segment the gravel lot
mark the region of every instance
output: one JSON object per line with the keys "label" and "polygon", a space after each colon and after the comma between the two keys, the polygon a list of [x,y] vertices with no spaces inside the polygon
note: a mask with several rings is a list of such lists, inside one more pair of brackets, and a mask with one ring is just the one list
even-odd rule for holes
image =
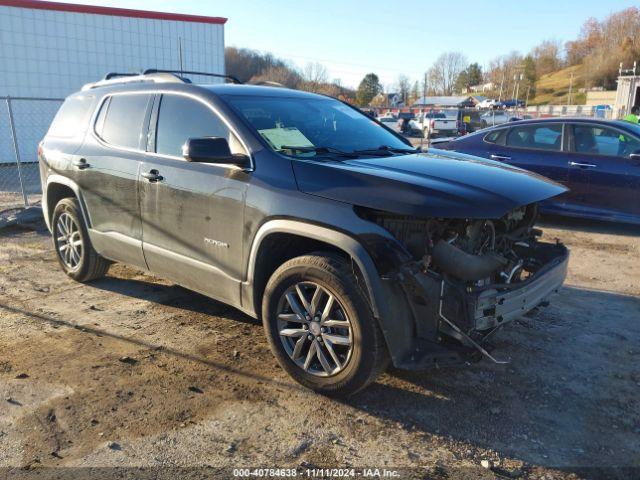
{"label": "gravel lot", "polygon": [[[0,466],[17,477],[51,471],[42,467],[347,467],[403,468],[401,478],[425,478],[425,474],[447,478],[599,478],[607,474],[626,479],[640,472],[640,228],[614,228],[608,225],[546,219],[545,238],[561,238],[573,249],[568,282],[546,310],[509,326],[495,338],[496,354],[511,359],[510,365],[494,365],[485,361],[466,368],[410,373],[392,370],[359,396],[344,402],[326,399],[297,387],[277,365],[268,349],[261,325],[238,311],[126,266],[114,265],[107,278],[88,285],[75,284],[58,269],[44,225],[0,230]],[[232,477],[227,469],[218,478]]]}

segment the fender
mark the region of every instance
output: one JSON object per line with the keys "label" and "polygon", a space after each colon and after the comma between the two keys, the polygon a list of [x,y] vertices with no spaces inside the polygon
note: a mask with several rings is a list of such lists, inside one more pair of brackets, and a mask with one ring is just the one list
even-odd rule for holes
{"label": "fender", "polygon": [[271,233],[289,233],[321,241],[333,245],[346,252],[355,261],[363,275],[373,314],[383,333],[389,353],[394,364],[399,365],[404,357],[413,349],[415,330],[411,312],[401,289],[383,281],[371,256],[359,241],[343,233],[331,228],[294,220],[278,219],[269,221],[261,226],[254,238],[249,257],[246,280],[241,286],[242,310],[255,317],[259,318],[259,312],[255,312],[254,283],[255,267],[260,244]]}
{"label": "fender", "polygon": [[284,219],[269,220],[261,226],[255,236],[251,248],[248,263],[246,280],[243,284],[243,303],[246,307],[255,305],[253,294],[254,275],[258,251],[263,240],[269,235],[275,233],[288,233],[324,242],[333,245],[349,254],[356,263],[363,275],[374,316],[380,319],[381,311],[379,303],[383,292],[381,281],[373,261],[363,246],[355,239],[343,233],[330,228],[294,220]]}
{"label": "fender", "polygon": [[[68,178],[58,174],[52,174],[47,177],[46,186],[42,196],[42,208],[43,214],[47,227],[51,232],[50,217],[50,206],[48,205],[47,194],[49,185],[55,183],[69,187],[74,193],[79,202],[82,216],[88,229],[91,225],[90,220],[83,197],[80,189],[76,182]],[[51,206],[51,208],[55,208],[55,206]]]}

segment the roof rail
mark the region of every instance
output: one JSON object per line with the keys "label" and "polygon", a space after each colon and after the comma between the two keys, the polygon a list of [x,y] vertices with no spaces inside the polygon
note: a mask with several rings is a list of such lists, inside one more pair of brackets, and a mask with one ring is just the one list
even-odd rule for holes
{"label": "roof rail", "polygon": [[129,83],[144,82],[167,83],[186,83],[186,80],[173,74],[164,73],[150,74],[146,75],[141,73],[125,73],[109,72],[102,80],[92,83],[85,84],[82,88],[83,91],[105,86]]}
{"label": "roof rail", "polygon": [[155,69],[147,69],[138,73],[131,73],[109,72],[99,81],[93,83],[89,83],[83,86],[81,90],[87,90],[98,87],[123,83],[144,82],[153,82],[160,83],[164,82],[173,83],[191,83],[191,80],[181,75],[201,75],[227,79],[237,84],[242,84],[235,76],[205,72]]}
{"label": "roof rail", "polygon": [[[212,73],[195,71],[177,70],[155,69],[147,69],[142,72],[143,76],[144,75],[159,73],[166,73],[173,74],[182,78],[183,75],[197,75],[208,76],[227,79],[236,84],[242,84],[243,82],[231,75]],[[189,79],[182,79],[186,81]]]}
{"label": "roof rail", "polygon": [[102,80],[110,80],[119,77],[125,77],[136,76],[140,74],[141,73],[135,72],[137,73],[127,73],[113,72],[109,72],[104,76]]}
{"label": "roof rail", "polygon": [[279,82],[267,80],[262,80],[255,82],[251,83],[251,85],[262,86],[267,86],[283,88],[287,88],[286,86]]}

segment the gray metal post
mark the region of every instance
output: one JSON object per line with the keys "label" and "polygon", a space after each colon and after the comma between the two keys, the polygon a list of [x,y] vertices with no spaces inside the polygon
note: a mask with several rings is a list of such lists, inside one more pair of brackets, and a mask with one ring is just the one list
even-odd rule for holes
{"label": "gray metal post", "polygon": [[25,208],[29,207],[28,206],[28,201],[27,194],[25,188],[22,174],[19,147],[16,133],[14,120],[10,96],[5,99],[6,103],[8,112],[10,129],[11,131],[12,139],[15,155],[19,179],[21,189]]}

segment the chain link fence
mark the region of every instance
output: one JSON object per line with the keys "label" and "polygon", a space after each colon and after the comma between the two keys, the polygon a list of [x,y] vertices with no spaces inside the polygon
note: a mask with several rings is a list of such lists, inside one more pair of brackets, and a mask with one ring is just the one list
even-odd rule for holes
{"label": "chain link fence", "polygon": [[42,140],[52,120],[64,99],[52,98],[8,97],[0,97],[0,212],[21,208],[27,208],[35,205],[41,200],[41,187],[37,154],[38,143]]}

